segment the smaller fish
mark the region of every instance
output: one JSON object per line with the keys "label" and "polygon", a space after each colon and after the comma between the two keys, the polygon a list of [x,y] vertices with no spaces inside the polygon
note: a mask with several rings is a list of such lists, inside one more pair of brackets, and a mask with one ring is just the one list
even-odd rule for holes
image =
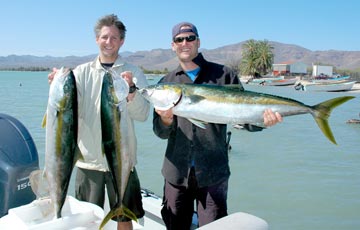
{"label": "smaller fish", "polygon": [[178,116],[186,118],[194,124],[202,128],[206,128],[206,123],[230,124],[234,125],[253,124],[259,126],[264,126],[263,121],[263,114],[266,109],[270,109],[274,112],[278,112],[283,116],[289,116],[310,113],[323,133],[332,143],[336,144],[335,139],[328,123],[328,119],[332,110],[336,107],[356,97],[350,96],[337,97],[313,106],[306,105],[301,102],[288,98],[267,94],[254,92],[240,89],[240,85],[229,85],[223,86],[215,85],[193,84],[161,83],[156,85],[151,85],[140,90],[141,94],[158,109],[165,110],[172,108],[173,113]]}

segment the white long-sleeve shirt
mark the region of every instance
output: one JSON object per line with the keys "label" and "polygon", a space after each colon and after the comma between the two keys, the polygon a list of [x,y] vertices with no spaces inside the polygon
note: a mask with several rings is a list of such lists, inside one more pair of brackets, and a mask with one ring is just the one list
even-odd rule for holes
{"label": "white long-sleeve shirt", "polygon": [[[101,93],[103,77],[107,70],[101,64],[98,56],[96,60],[78,66],[73,70],[76,80],[78,103],[78,146],[83,156],[76,164],[78,167],[93,170],[104,171],[108,171],[108,168],[105,156],[102,152],[101,113],[100,109],[101,105]],[[134,127],[134,120],[140,121],[144,121],[148,118],[150,106],[149,102],[136,91],[134,99],[126,103],[125,115],[128,128],[130,161],[134,167],[137,162],[136,156],[137,146],[137,142]],[[136,85],[140,88],[144,87],[148,85],[146,78],[142,71],[137,67],[123,61],[119,57],[111,68],[114,71],[119,74],[124,71],[131,71],[133,75],[137,80]]]}

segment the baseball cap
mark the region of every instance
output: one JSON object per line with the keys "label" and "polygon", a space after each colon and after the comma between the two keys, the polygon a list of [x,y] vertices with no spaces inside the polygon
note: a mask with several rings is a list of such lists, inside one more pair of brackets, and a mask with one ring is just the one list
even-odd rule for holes
{"label": "baseball cap", "polygon": [[[172,30],[172,36],[173,40],[178,34],[185,32],[192,32],[198,37],[199,37],[197,29],[192,23],[186,22],[182,22],[175,25]],[[184,26],[186,26],[189,28],[184,28],[182,29],[180,28]]]}

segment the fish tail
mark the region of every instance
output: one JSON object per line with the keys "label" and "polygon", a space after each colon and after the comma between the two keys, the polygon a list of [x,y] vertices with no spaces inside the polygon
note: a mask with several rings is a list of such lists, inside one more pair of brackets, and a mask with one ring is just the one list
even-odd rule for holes
{"label": "fish tail", "polygon": [[314,106],[312,106],[313,110],[312,114],[317,124],[323,133],[332,143],[337,144],[330,127],[328,122],[328,118],[329,118],[331,113],[334,108],[356,97],[352,96],[342,96],[344,97],[339,97],[328,100],[318,104]]}
{"label": "fish tail", "polygon": [[106,225],[109,220],[116,216],[124,216],[131,219],[132,220],[137,221],[137,217],[136,216],[131,210],[124,206],[122,206],[113,210],[110,210],[109,212],[104,218],[101,223],[99,227],[100,230],[103,230],[104,226]]}

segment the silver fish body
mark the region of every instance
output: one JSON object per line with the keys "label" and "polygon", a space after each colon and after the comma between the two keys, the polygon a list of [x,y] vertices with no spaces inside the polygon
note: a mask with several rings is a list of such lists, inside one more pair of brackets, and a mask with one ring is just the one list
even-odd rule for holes
{"label": "silver fish body", "polygon": [[72,71],[61,68],[56,74],[50,86],[47,109],[45,119],[46,119],[45,174],[49,187],[50,198],[55,209],[55,214],[57,218],[61,218],[61,211],[66,198],[68,188],[72,171],[78,155],[76,151],[77,147],[77,95],[75,78]]}
{"label": "silver fish body", "polygon": [[328,118],[333,108],[353,98],[352,96],[347,96],[335,98],[313,106],[306,105],[301,102],[288,98],[267,94],[241,90],[239,85],[226,85],[228,86],[167,83],[161,83],[149,86],[140,90],[141,94],[149,101],[153,104],[156,109],[164,110],[172,108],[174,114],[188,119],[195,124],[205,129],[205,123],[233,124],[234,125],[252,124],[260,126],[264,126],[263,121],[263,114],[266,109],[270,109],[274,112],[278,112],[283,116],[289,116],[310,113],[326,137],[336,145],[335,139],[328,124]]}
{"label": "silver fish body", "polygon": [[122,201],[128,181],[132,166],[129,159],[127,142],[128,143],[126,115],[127,117],[126,106],[126,100],[119,99],[119,93],[115,86],[123,84],[118,82],[124,79],[116,79],[108,72],[104,75],[101,97],[101,114],[102,136],[103,148],[113,180],[115,190],[117,197],[117,203],[113,206],[108,214],[104,218],[99,228],[102,229],[110,219],[116,216],[126,216],[136,221],[137,219],[133,212],[123,205]]}

